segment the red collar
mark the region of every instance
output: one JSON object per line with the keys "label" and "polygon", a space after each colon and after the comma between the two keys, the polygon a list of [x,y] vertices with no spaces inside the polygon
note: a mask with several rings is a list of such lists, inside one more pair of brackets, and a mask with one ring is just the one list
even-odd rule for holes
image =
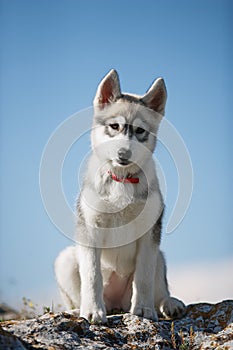
{"label": "red collar", "polygon": [[115,174],[110,171],[108,171],[108,174],[111,176],[112,180],[116,181],[117,182],[128,183],[132,183],[136,184],[139,183],[139,178],[130,176],[126,177],[118,178],[116,174]]}

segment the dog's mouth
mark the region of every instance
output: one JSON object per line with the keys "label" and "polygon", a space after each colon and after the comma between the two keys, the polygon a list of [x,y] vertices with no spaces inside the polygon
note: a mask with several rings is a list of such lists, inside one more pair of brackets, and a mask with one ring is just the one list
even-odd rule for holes
{"label": "dog's mouth", "polygon": [[124,160],[119,159],[118,158],[116,162],[121,166],[126,166],[131,164],[132,162],[128,160]]}
{"label": "dog's mouth", "polygon": [[115,158],[117,159],[113,159],[111,162],[114,168],[115,167],[125,167],[129,166],[133,164],[133,162],[125,159],[126,160]]}

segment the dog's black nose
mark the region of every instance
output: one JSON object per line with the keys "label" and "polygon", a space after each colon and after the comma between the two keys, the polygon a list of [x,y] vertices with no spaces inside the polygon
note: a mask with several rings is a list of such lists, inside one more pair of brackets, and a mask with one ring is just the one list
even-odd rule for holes
{"label": "dog's black nose", "polygon": [[132,155],[132,154],[131,150],[123,148],[120,148],[118,151],[118,156],[120,160],[129,160]]}

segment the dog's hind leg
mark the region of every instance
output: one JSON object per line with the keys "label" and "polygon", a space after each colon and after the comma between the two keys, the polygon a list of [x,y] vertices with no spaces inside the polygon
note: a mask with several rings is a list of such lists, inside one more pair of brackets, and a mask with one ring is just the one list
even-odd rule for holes
{"label": "dog's hind leg", "polygon": [[170,296],[170,292],[169,292],[166,274],[166,265],[164,257],[162,252],[160,251],[158,255],[158,259],[157,264],[155,280],[155,305],[157,312],[165,317],[170,318],[181,318],[185,314],[186,308],[183,302],[175,298]]}
{"label": "dog's hind leg", "polygon": [[60,253],[55,261],[55,272],[56,278],[62,298],[64,303],[67,310],[76,309],[80,309],[80,278],[79,273],[78,262],[75,255],[75,246],[70,246],[64,250]]}

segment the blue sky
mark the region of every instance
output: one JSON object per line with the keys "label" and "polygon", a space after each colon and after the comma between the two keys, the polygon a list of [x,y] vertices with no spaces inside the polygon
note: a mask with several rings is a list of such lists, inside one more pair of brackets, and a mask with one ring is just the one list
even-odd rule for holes
{"label": "blue sky", "polygon": [[[45,144],[56,127],[72,114],[91,105],[98,82],[113,67],[119,72],[123,91],[143,94],[156,77],[163,76],[167,85],[168,97],[166,116],[182,136],[191,156],[194,174],[194,187],[191,205],[181,225],[170,235],[164,235],[162,247],[166,254],[169,268],[221,263],[233,257],[232,218],[232,126],[231,98],[233,73],[232,68],[233,53],[232,46],[232,2],[227,0],[163,1],[117,1],[31,0],[0,0],[1,71],[0,100],[1,125],[0,134],[1,153],[0,196],[0,300],[17,305],[22,297],[50,300],[55,283],[53,273],[53,262],[59,251],[70,243],[51,223],[43,207],[39,186],[39,169],[41,157]],[[64,165],[63,187],[71,207],[77,192],[77,170],[80,160],[79,153],[88,146],[88,141],[83,141],[73,148]],[[168,185],[167,213],[171,212],[177,191],[177,176],[175,167],[163,148],[159,146],[157,156],[163,166]]]}

